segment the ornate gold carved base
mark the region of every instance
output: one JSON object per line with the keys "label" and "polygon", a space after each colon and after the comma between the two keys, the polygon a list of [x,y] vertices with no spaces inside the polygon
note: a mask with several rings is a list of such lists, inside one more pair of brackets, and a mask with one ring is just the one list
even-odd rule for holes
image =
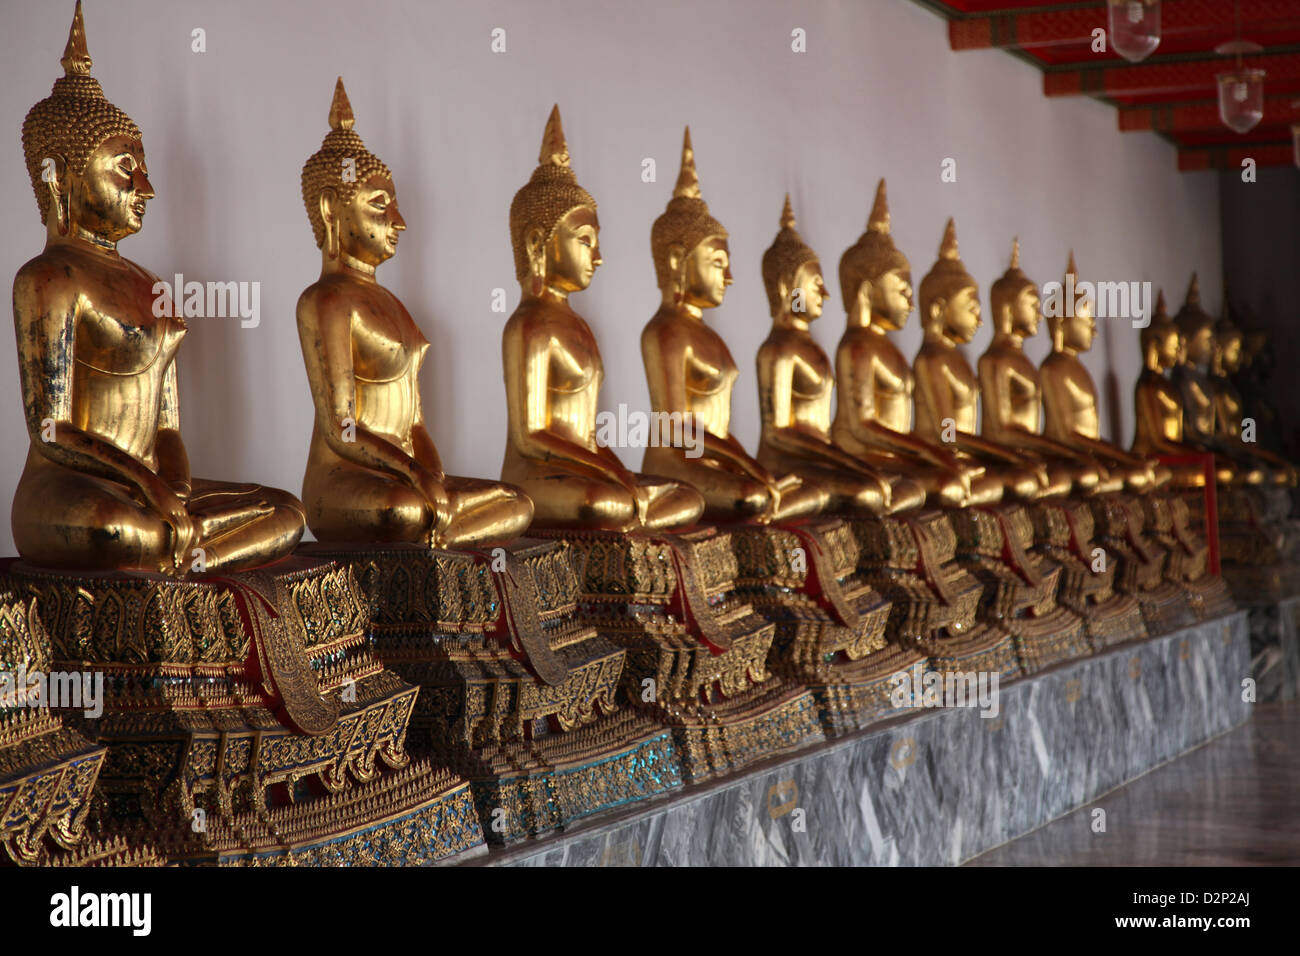
{"label": "ornate gold carved base", "polygon": [[[1035,503],[1028,508],[1033,524],[1037,552],[1061,569],[1055,602],[1082,618],[1086,640],[1081,653],[1074,644],[1060,648],[1061,653],[1075,656],[1146,638],[1148,633],[1140,604],[1132,595],[1115,591],[1116,564],[1097,551],[1093,513],[1088,502],[1076,499],[1061,499]],[[1035,669],[1040,669],[1067,657],[1043,658]]]}
{"label": "ornate gold carved base", "polygon": [[919,638],[961,635],[975,627],[983,588],[976,578],[954,561],[958,542],[949,517],[941,511],[930,510],[904,517],[863,517],[848,519],[859,547],[859,570],[892,604],[886,633],[892,641],[905,645]]}
{"label": "ornate gold carved base", "polygon": [[[1217,490],[1220,553],[1222,576],[1234,600],[1247,603],[1276,603],[1300,592],[1300,533],[1290,515],[1292,503],[1286,488],[1235,488],[1219,486]],[[1188,507],[1193,525],[1204,521],[1204,496],[1189,494],[1183,498]]]}
{"label": "ornate gold carved base", "polygon": [[[1180,589],[1199,621],[1207,620],[1230,613],[1236,609],[1226,582],[1221,577],[1210,574],[1208,567],[1209,549],[1203,538],[1193,530],[1192,512],[1186,496],[1175,494],[1149,494],[1142,499],[1147,529],[1167,553],[1164,577]],[[1198,491],[1196,498],[1203,502],[1203,496]]]}
{"label": "ornate gold carved base", "polygon": [[1137,596],[1149,634],[1155,636],[1169,633],[1196,623],[1200,618],[1184,588],[1165,580],[1158,587],[1141,592]]}
{"label": "ornate gold carved base", "polygon": [[564,827],[594,812],[623,806],[681,786],[682,772],[672,732],[644,715],[625,709],[579,729],[550,737],[509,741],[475,750],[476,766],[466,766],[466,774],[473,780],[478,808],[490,841],[503,844]]}
{"label": "ornate gold carved base", "polygon": [[888,702],[888,680],[901,660],[906,667],[916,662],[916,653],[903,653],[885,637],[891,608],[859,570],[859,548],[852,528],[842,520],[825,518],[774,526],[740,525],[728,528],[737,560],[739,590],[777,629],[767,664],[772,670],[813,690],[820,704],[826,732],[834,736],[882,719],[881,696]]}
{"label": "ornate gold carved base", "polygon": [[985,588],[979,577],[957,560],[958,539],[952,516],[931,510],[904,517],[854,519],[853,526],[860,549],[860,565],[870,581],[895,603],[889,626],[890,637],[912,653],[928,659],[928,667],[942,673],[983,670],[1011,678],[1020,675],[1014,635],[1008,629],[979,621]]}
{"label": "ornate gold carved base", "polygon": [[[1014,636],[1018,659],[1025,674],[1032,674],[1057,664],[1091,654],[1105,635],[1103,628],[1113,622],[1106,620],[1094,632],[1082,618],[1063,606],[1058,606],[1044,616],[1030,617],[1010,622],[1006,627]],[[1141,624],[1140,611],[1136,620]],[[1145,630],[1139,634],[1145,638]]]}
{"label": "ornate gold carved base", "polygon": [[1300,593],[1300,565],[1289,563],[1276,563],[1267,565],[1224,564],[1222,568],[1223,579],[1226,583],[1234,600],[1246,604],[1264,604],[1277,603]]}
{"label": "ornate gold carved base", "polygon": [[49,641],[34,602],[9,590],[0,592],[0,863],[48,865],[58,860],[71,861],[88,843],[85,826],[94,788],[106,751],[65,725],[60,717],[48,708],[49,701],[27,691],[41,686],[30,681],[35,676],[49,674]]}
{"label": "ornate gold carved base", "polygon": [[627,651],[622,684],[629,704],[672,728],[685,780],[693,782],[736,770],[771,754],[822,738],[817,707],[808,689],[785,683],[768,673],[767,664],[775,630],[736,589],[737,564],[729,534],[709,526],[678,534],[561,531],[536,533],[568,542],[573,551],[579,591],[579,619]]}
{"label": "ornate gold carved base", "polygon": [[1209,549],[1204,540],[1192,530],[1190,514],[1186,501],[1181,496],[1150,493],[1138,499],[1143,515],[1144,531],[1164,549],[1167,555],[1164,570],[1165,578],[1178,583],[1200,579],[1208,572]]}
{"label": "ornate gold carved base", "polygon": [[309,859],[379,863],[432,862],[483,843],[476,815],[455,810],[470,800],[467,784],[444,771],[409,762],[404,740],[417,691],[383,668],[369,648],[364,601],[349,570],[319,561],[289,559],[266,569],[184,582],[143,574],[92,575],[39,571],[14,562],[7,568],[5,585],[35,603],[50,632],[52,669],[104,675],[103,716],[67,712],[65,718],[107,751],[86,826],[95,839],[124,838],[133,849],[152,844],[165,859],[190,863],[287,863]]}
{"label": "ornate gold carved base", "polygon": [[823,739],[821,708],[810,689],[775,676],[740,693],[701,708],[691,710],[679,709],[669,714],[669,721],[678,744],[684,776],[688,781],[697,782],[741,770],[765,757],[800,748]]}
{"label": "ornate gold carved base", "polygon": [[1196,580],[1182,583],[1180,588],[1196,613],[1199,620],[1208,620],[1229,614],[1238,609],[1233,599],[1228,583],[1223,577],[1206,574]]}
{"label": "ornate gold carved base", "polygon": [[1199,619],[1180,586],[1171,582],[1166,575],[1169,553],[1156,538],[1144,530],[1144,509],[1140,500],[1129,495],[1111,494],[1088,498],[1094,515],[1098,544],[1105,549],[1107,563],[1115,563],[1115,590],[1132,596],[1139,602],[1149,635],[1155,636],[1193,625]]}
{"label": "ornate gold carved base", "polygon": [[52,853],[39,860],[37,865],[55,867],[99,868],[122,867],[159,867],[167,865],[167,861],[159,855],[152,846],[144,845],[134,847],[124,838],[119,837],[107,840],[85,840],[75,850],[65,853]]}
{"label": "ornate gold carved base", "polygon": [[59,717],[45,709],[0,711],[0,862],[47,865],[58,857],[66,857],[86,843],[85,825],[94,788],[106,751],[71,729],[64,727]]}
{"label": "ornate gold carved base", "polygon": [[978,622],[973,628],[957,636],[916,638],[915,643],[918,650],[928,658],[928,668],[944,675],[951,673],[998,673],[1001,681],[1013,679],[1022,674],[1016,633],[1010,629]]}
{"label": "ornate gold carved base", "polygon": [[901,673],[919,673],[929,667],[929,658],[913,643],[897,644],[890,642],[884,649],[838,669],[834,683],[806,682],[819,701],[822,722],[828,736],[838,736],[899,715],[894,696],[898,686],[896,678]]}
{"label": "ornate gold carved base", "polygon": [[1016,504],[951,512],[951,516],[957,536],[959,560],[984,586],[979,620],[1012,637],[1022,672],[1030,673],[1089,653],[1092,649],[1084,617],[1057,597],[1063,580],[1075,589],[1094,590],[1095,583],[1083,584],[1074,574],[1078,566],[1043,548],[1053,544],[1056,522],[1065,523],[1074,516],[1063,511],[1039,516],[1044,531],[1036,538],[1034,515],[1030,509]]}
{"label": "ornate gold carved base", "polygon": [[590,814],[662,792],[681,784],[670,734],[652,721],[621,710],[616,700],[627,653],[576,615],[578,588],[570,551],[563,541],[526,540],[486,552],[432,550],[412,544],[343,551],[318,545],[303,549],[349,566],[361,583],[370,609],[375,650],[386,665],[421,688],[411,727],[410,746],[471,781],[489,841],[504,843],[563,827]]}

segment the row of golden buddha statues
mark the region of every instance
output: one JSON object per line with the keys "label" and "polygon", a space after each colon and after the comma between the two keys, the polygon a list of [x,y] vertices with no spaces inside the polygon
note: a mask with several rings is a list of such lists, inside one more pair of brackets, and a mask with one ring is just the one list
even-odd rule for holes
{"label": "row of golden buddha statues", "polygon": [[[545,126],[539,165],[511,202],[509,227],[522,300],[503,330],[503,364],[509,420],[500,482],[447,476],[426,427],[418,380],[428,343],[404,305],[375,278],[405,228],[391,171],[361,141],[340,79],[323,143],[302,169],[302,196],[322,259],[321,277],[300,296],[296,315],[316,416],[300,501],[284,491],[192,477],[179,427],[176,357],[186,326],[155,304],[154,275],[119,255],[116,243],[139,229],[151,188],[138,127],[105,99],[90,67],[79,2],[59,79],[23,123],[23,147],[48,241],[15,278],[15,322],[31,450],[12,505],[18,559],[0,574],[0,668],[107,673],[105,712],[92,721],[64,709],[0,707],[0,846],[17,862],[400,863],[436,859],[561,828],[589,814],[737,770],[771,754],[855,730],[893,713],[891,676],[910,668],[1018,675],[1227,612],[1233,605],[1188,517],[1202,497],[1206,451],[1223,490],[1284,490],[1296,480],[1290,464],[1249,447],[1233,429],[1241,402],[1203,367],[1213,351],[1214,332],[1193,291],[1176,323],[1161,310],[1142,335],[1147,368],[1137,386],[1138,438],[1130,451],[1101,439],[1096,388],[1080,359],[1096,333],[1089,309],[1049,321],[1052,355],[1037,369],[1022,350],[1043,319],[1038,289],[1016,260],[990,289],[995,338],[973,371],[960,350],[980,325],[978,286],[962,265],[952,222],[918,294],[925,342],[910,365],[891,338],[914,310],[910,264],[893,242],[883,181],[863,235],[840,259],[839,282],[849,323],[832,362],[809,333],[829,294],[817,254],[799,235],[788,198],[761,268],[773,325],[757,356],[762,432],[755,456],[730,431],[731,394],[739,371],[722,337],[703,320],[732,282],[726,232],[702,197],[688,130],[674,194],[650,232],[661,303],[640,337],[653,412],[690,414],[703,427],[702,454],[653,445],[635,473],[595,438],[603,367],[595,333],[569,303],[601,265],[596,200],[576,181],[556,108]],[[1243,535],[1258,527],[1259,501],[1246,497]]]}

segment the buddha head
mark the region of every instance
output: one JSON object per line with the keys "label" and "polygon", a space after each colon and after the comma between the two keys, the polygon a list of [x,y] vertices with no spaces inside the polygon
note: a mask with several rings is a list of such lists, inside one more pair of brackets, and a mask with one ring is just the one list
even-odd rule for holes
{"label": "buddha head", "polygon": [[828,291],[825,286],[819,260],[814,250],[804,243],[796,228],[796,223],[788,193],[784,202],[780,223],[781,228],[772,244],[764,253],[762,260],[762,275],[772,317],[790,316],[797,324],[810,322],[820,317]]}
{"label": "buddha head", "polygon": [[[1093,313],[1093,302],[1090,296],[1080,294],[1073,303],[1067,303],[1065,308],[1049,310],[1048,323],[1054,351],[1085,352],[1091,348],[1096,334],[1096,325]],[[1077,283],[1077,268],[1072,249],[1067,262],[1065,281],[1065,288],[1075,288]]]}
{"label": "buddha head", "polygon": [[517,277],[526,295],[538,296],[548,289],[561,297],[587,288],[601,261],[598,242],[599,226],[594,198],[578,184],[570,163],[558,106],[553,107],[544,132],[538,165],[527,183],[514,196],[510,210],[510,230]]}
{"label": "buddha head", "polygon": [[726,288],[732,281],[726,229],[709,214],[708,206],[702,198],[688,126],[684,134],[680,172],[673,194],[664,213],[655,220],[651,232],[651,245],[658,285],[668,302],[694,310],[716,307],[722,303]]}
{"label": "buddha head", "polygon": [[399,232],[407,227],[398,209],[395,188],[390,171],[382,161],[367,150],[358,134],[353,131],[354,116],[340,76],[337,82],[329,114],[330,131],[325,137],[320,148],[304,165],[301,178],[303,198],[317,245],[329,260],[343,259],[370,271],[395,253]]}
{"label": "buddha head", "polygon": [[1189,364],[1199,366],[1207,366],[1214,358],[1214,319],[1201,307],[1198,276],[1194,273],[1191,279],[1184,304],[1175,318],[1186,344],[1184,360]]}
{"label": "buddha head", "polygon": [[995,327],[998,333],[1013,336],[1021,340],[1036,335],[1042,316],[1042,308],[1040,294],[1037,286],[1019,267],[1019,243],[1017,238],[1013,243],[1010,264],[1006,272],[993,283],[990,289],[990,301]]}
{"label": "buddha head", "polygon": [[936,263],[921,282],[919,294],[921,315],[927,332],[937,333],[957,343],[969,343],[980,325],[980,309],[977,284],[964,267],[959,255],[954,220],[948,219]]}
{"label": "buddha head", "polygon": [[1222,374],[1229,376],[1235,375],[1243,366],[1244,333],[1233,320],[1225,289],[1224,300],[1219,321],[1215,331],[1215,345],[1216,363]]}
{"label": "buddha head", "polygon": [[22,139],[26,163],[42,218],[50,236],[78,235],[99,245],[112,246],[123,238],[140,230],[147,200],[155,195],[148,177],[139,128],[127,115],[107,101],[97,80],[90,76],[92,61],[88,54],[80,1],[78,0],[67,43],[61,62],[66,74],[55,82],[50,96],[34,105],[23,122]]}
{"label": "buddha head", "polygon": [[1162,372],[1173,367],[1181,361],[1182,349],[1182,339],[1177,325],[1168,315],[1163,290],[1159,290],[1151,322],[1140,331],[1140,342],[1146,368],[1158,372]]}
{"label": "buddha head", "polygon": [[881,178],[865,232],[841,257],[839,273],[845,309],[851,319],[856,316],[868,317],[872,324],[887,330],[898,330],[904,326],[913,308],[913,291],[909,261],[895,246],[890,231],[890,221],[885,180]]}
{"label": "buddha head", "polygon": [[1272,351],[1268,347],[1268,336],[1265,332],[1256,330],[1247,334],[1244,339],[1242,362],[1242,370],[1248,369],[1261,376],[1266,375],[1271,368]]}

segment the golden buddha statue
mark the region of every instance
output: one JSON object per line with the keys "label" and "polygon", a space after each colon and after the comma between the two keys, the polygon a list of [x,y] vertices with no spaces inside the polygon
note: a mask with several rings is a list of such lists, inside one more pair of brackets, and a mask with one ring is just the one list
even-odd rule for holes
{"label": "golden buddha statue", "polygon": [[[1159,290],[1151,322],[1139,333],[1144,365],[1135,388],[1135,436],[1131,450],[1146,457],[1197,455],[1205,453],[1205,448],[1184,441],[1182,396],[1166,374],[1182,361],[1184,344],[1179,328],[1168,315],[1163,290]],[[1205,480],[1204,469],[1198,464],[1170,464],[1176,486],[1192,488],[1203,487]],[[1223,484],[1239,483],[1239,472],[1229,459],[1216,455],[1215,466],[1217,481]]]}
{"label": "golden buddha statue", "polygon": [[1243,438],[1246,414],[1244,401],[1233,380],[1242,367],[1244,343],[1244,334],[1231,318],[1225,289],[1223,308],[1214,333],[1214,343],[1209,370],[1209,378],[1213,391],[1216,437],[1234,448],[1240,448],[1272,473],[1275,484],[1295,486],[1297,477],[1296,468],[1292,463],[1254,442],[1248,445]]}
{"label": "golden buddha statue", "polygon": [[880,181],[866,231],[840,260],[840,279],[848,326],[837,348],[835,368],[839,385],[837,409],[830,433],[836,447],[877,467],[904,472],[923,487],[930,502],[949,507],[992,504],[1002,499],[1003,486],[978,463],[912,430],[914,372],[887,333],[903,329],[914,305],[909,263],[892,241],[885,182]]}
{"label": "golden buddha statue", "polygon": [[[22,267],[15,282],[15,324],[31,449],[14,501],[14,536],[23,559],[0,573],[0,596],[17,591],[31,628],[39,616],[48,626],[40,657],[52,670],[90,670],[114,675],[97,693],[96,718],[77,724],[104,757],[101,768],[85,761],[63,782],[44,774],[44,792],[27,794],[66,847],[76,835],[61,816],[76,783],[96,786],[80,817],[103,847],[123,847],[142,860],[156,853],[172,864],[432,863],[484,843],[468,781],[410,757],[405,744],[418,692],[376,661],[366,597],[350,568],[300,555],[281,561],[304,533],[304,508],[285,491],[192,478],[179,429],[176,353],[186,329],[156,277],[118,254],[118,241],[139,230],[151,189],[138,127],[108,101],[92,77],[79,2],[63,61],[65,74],[25,118],[22,143],[48,238],[43,253]],[[72,740],[29,741],[54,768]],[[22,728],[0,714],[0,750]],[[430,823],[455,816],[465,826],[437,834]],[[12,618],[0,630],[25,636]],[[102,854],[90,847],[81,863]]]}
{"label": "golden buddha statue", "polygon": [[625,468],[614,453],[596,442],[596,418],[603,367],[594,333],[569,304],[569,295],[587,288],[600,261],[596,202],[578,183],[571,167],[557,106],[552,110],[544,133],[539,164],[528,183],[515,194],[509,215],[516,274],[523,299],[506,324],[502,340],[508,415],[508,433],[501,478],[521,486],[533,500],[537,526],[625,531],[637,528],[666,529],[692,525],[704,510],[703,496],[689,486],[674,480],[636,474]]}
{"label": "golden buddha statue", "polygon": [[[1022,350],[1025,339],[1036,334],[1043,317],[1039,288],[1019,266],[1019,241],[1014,240],[1009,268],[989,287],[995,337],[977,364],[983,402],[982,433],[1006,446],[1023,448],[1067,473],[1075,491],[1091,495],[1122,491],[1123,479],[1103,477],[1104,469],[1086,453],[1040,434],[1042,388],[1037,367]],[[1140,604],[1130,595],[1115,591],[1115,567],[1099,571],[1095,566],[1091,503],[1073,498],[1045,498],[1032,507],[1037,550],[1062,569],[1057,601],[1082,617],[1090,643],[1097,649],[1146,636]]]}
{"label": "golden buddha statue", "polygon": [[[308,527],[323,544],[409,542],[440,548],[470,547],[517,538],[532,520],[532,504],[522,492],[502,483],[447,476],[425,425],[418,379],[429,344],[401,302],[376,281],[376,268],[395,253],[400,231],[405,230],[391,174],[382,161],[368,151],[353,129],[354,117],[340,77],[329,113],[330,132],[302,170],[303,198],[322,258],[321,278],[302,293],[297,306],[297,322],[316,414],[303,488]],[[344,180],[345,159],[353,162],[356,174]]]}
{"label": "golden buddha statue", "polygon": [[[504,329],[503,354],[509,429],[501,477],[522,486],[535,502],[534,533],[570,547],[578,583],[578,619],[627,652],[622,686],[653,689],[651,696],[639,698],[658,721],[669,726],[685,780],[697,780],[739,768],[799,741],[823,737],[812,692],[766,669],[776,629],[739,594],[737,560],[731,534],[709,525],[691,528],[706,508],[706,497],[679,477],[687,465],[662,456],[673,476],[640,475],[625,468],[611,450],[597,443],[596,417],[603,366],[594,333],[568,303],[570,294],[586,289],[601,261],[595,200],[576,182],[556,107],[546,124],[539,165],[511,204],[510,231],[522,300]],[[669,221],[669,241],[653,246],[661,278],[666,264],[659,256],[680,241],[684,265],[704,272],[690,281],[695,307],[725,291],[727,262],[708,241],[720,226],[697,220],[705,234],[671,233],[684,223]],[[706,392],[729,377],[722,368],[698,395],[668,390],[655,396],[657,410],[689,404],[713,433],[712,453],[725,455],[727,420]],[[646,360],[653,390],[658,376],[687,368],[662,357]],[[689,315],[663,318],[690,324],[695,343],[709,342],[702,320]],[[707,211],[685,196],[668,210],[704,217]],[[787,507],[798,500],[793,482],[779,488]],[[771,497],[734,510],[771,511]],[[650,341],[647,349],[673,350],[676,344]],[[707,361],[723,364],[722,352],[710,352]]]}
{"label": "golden buddha statue", "polygon": [[949,218],[935,264],[920,285],[920,308],[925,338],[913,364],[917,385],[915,401],[917,433],[941,441],[946,431],[957,450],[983,463],[987,474],[1005,486],[1004,498],[1027,500],[1068,494],[1072,484],[1070,472],[1060,465],[1047,465],[1025,453],[978,436],[980,387],[975,374],[957,346],[970,343],[981,323],[978,287],[960,260],[954,221]]}
{"label": "golden buddha statue", "polygon": [[[1200,307],[1199,280],[1193,274],[1184,305],[1174,320],[1168,318],[1163,295],[1158,296],[1154,317],[1141,336],[1145,368],[1137,383],[1135,451],[1171,456],[1211,454],[1216,485],[1214,530],[1224,577],[1231,580],[1233,589],[1256,598],[1263,593],[1289,593],[1292,587],[1287,556],[1291,549],[1285,524],[1291,505],[1286,487],[1266,487],[1274,477],[1258,459],[1246,455],[1240,442],[1225,441],[1218,436],[1215,387],[1207,371],[1215,360],[1214,320]],[[1209,495],[1203,490],[1206,478],[1203,464],[1172,464],[1176,485],[1190,490],[1183,498],[1190,513],[1209,524]]]}
{"label": "golden buddha statue", "polygon": [[704,495],[705,517],[714,520],[746,518],[766,523],[816,513],[826,505],[827,495],[818,485],[804,483],[798,475],[776,476],[751,456],[730,432],[731,398],[738,369],[724,341],[703,319],[704,309],[719,307],[732,280],[726,229],[711,215],[701,195],[689,128],[685,129],[680,174],[667,210],[652,224],[651,247],[663,302],[642,333],[641,346],[653,411],[658,415],[680,415],[689,426],[698,428],[702,440],[699,455],[692,458],[682,446],[653,442],[644,455],[643,471],[689,482]]}
{"label": "golden buddha statue", "polygon": [[1119,491],[1123,482],[1111,479],[1100,481],[1101,469],[1094,460],[1070,446],[1040,434],[1042,389],[1037,368],[1024,352],[1024,339],[1036,335],[1042,318],[1041,298],[1037,285],[1021,269],[1019,263],[1019,239],[1013,241],[1010,266],[990,287],[990,301],[995,336],[977,364],[982,400],[981,433],[1001,445],[1019,447],[1067,471],[1074,490],[1083,493]]}
{"label": "golden buddha statue", "polygon": [[79,3],[62,63],[66,74],[55,82],[51,95],[31,108],[23,124],[23,150],[47,237],[43,252],[22,267],[15,279],[13,300],[21,382],[31,445],[13,503],[13,535],[20,554],[31,565],[60,569],[155,571],[173,575],[241,569],[266,564],[291,552],[303,533],[304,514],[298,501],[282,490],[193,478],[180,432],[176,355],[187,326],[170,308],[159,308],[158,277],[119,254],[118,242],[141,229],[147,201],[155,195],[148,175],[139,127],[106,99],[92,76]]}
{"label": "golden buddha statue", "polygon": [[[1097,459],[1109,479],[1122,479],[1124,493],[1103,495],[1090,499],[1097,529],[1097,540],[1118,563],[1117,589],[1136,596],[1151,634],[1165,633],[1193,622],[1214,600],[1207,601],[1195,579],[1204,573],[1205,546],[1195,541],[1185,526],[1185,510],[1172,504],[1167,493],[1158,491],[1174,478],[1169,466],[1122,449],[1100,438],[1097,393],[1093,379],[1078,356],[1093,344],[1096,329],[1091,300],[1083,295],[1048,316],[1053,350],[1040,367],[1047,435]],[[1069,255],[1065,288],[1077,288],[1073,251]],[[1203,582],[1213,591],[1214,582]]]}
{"label": "golden buddha statue", "polygon": [[1241,423],[1244,416],[1244,404],[1231,379],[1241,366],[1244,337],[1241,331],[1231,319],[1226,289],[1219,318],[1214,328],[1214,342],[1208,371],[1214,393],[1216,435],[1221,438],[1234,439],[1240,435]]}
{"label": "golden buddha statue", "polygon": [[1182,339],[1181,359],[1171,372],[1171,380],[1182,398],[1184,440],[1233,463],[1238,482],[1252,485],[1287,482],[1286,472],[1275,473],[1239,440],[1240,419],[1233,423],[1219,421],[1222,408],[1217,400],[1218,390],[1210,372],[1216,358],[1215,319],[1201,306],[1198,275],[1193,273],[1184,302],[1174,320]]}
{"label": "golden buddha statue", "polygon": [[[298,328],[317,416],[303,485],[309,525],[321,543],[304,551],[344,563],[363,584],[370,606],[370,635],[379,658],[420,689],[425,706],[413,718],[409,743],[471,779],[479,800],[507,810],[504,826],[491,829],[489,840],[505,843],[557,827],[609,805],[611,794],[590,783],[615,763],[629,771],[628,788],[644,795],[677,785],[671,773],[656,779],[646,766],[664,757],[663,731],[647,717],[622,712],[614,700],[627,655],[579,617],[572,554],[564,542],[517,540],[533,520],[532,502],[521,490],[501,482],[446,476],[424,421],[418,379],[429,344],[401,302],[375,280],[377,267],[393,255],[405,224],[390,171],[362,143],[340,78],[329,113],[330,132],[302,170],[303,199],[322,257],[322,276],[298,299]],[[572,799],[557,802],[537,796],[554,791],[549,769],[562,764],[576,783]],[[487,553],[487,543],[507,545]]]}
{"label": "golden buddha statue", "polygon": [[1274,370],[1275,360],[1268,334],[1258,329],[1245,334],[1240,367],[1233,377],[1234,384],[1243,398],[1245,414],[1254,420],[1260,444],[1275,451],[1282,447],[1277,415],[1269,385]]}
{"label": "golden buddha statue", "polygon": [[[1079,354],[1091,349],[1097,330],[1090,300],[1083,296],[1047,317],[1052,341],[1052,352],[1040,365],[1046,436],[1094,457],[1112,478],[1122,478],[1128,492],[1143,492],[1167,481],[1170,476],[1169,470],[1101,439],[1097,393],[1092,377],[1079,358]],[[1066,267],[1067,278],[1078,275],[1072,250]]]}
{"label": "golden buddha statue", "polygon": [[1216,435],[1214,396],[1208,380],[1208,369],[1214,352],[1214,319],[1201,307],[1198,275],[1193,273],[1184,302],[1175,319],[1183,340],[1181,359],[1170,375],[1182,396],[1185,434],[1195,441],[1212,441]]}
{"label": "golden buddha statue", "polygon": [[827,294],[817,254],[800,238],[787,194],[781,218],[781,230],[763,257],[762,274],[772,316],[772,329],[757,354],[761,423],[759,461],[773,470],[797,470],[829,492],[828,511],[879,514],[915,509],[925,502],[925,489],[901,475],[884,475],[862,459],[836,446],[831,439],[831,396],[835,381],[830,359],[810,335],[809,324],[820,317]]}

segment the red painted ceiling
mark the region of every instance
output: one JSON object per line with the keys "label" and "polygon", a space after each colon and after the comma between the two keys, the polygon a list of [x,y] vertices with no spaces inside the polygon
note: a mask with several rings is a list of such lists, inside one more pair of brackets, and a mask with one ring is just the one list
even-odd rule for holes
{"label": "red painted ceiling", "polygon": [[1265,69],[1265,118],[1247,134],[1236,134],[1219,121],[1215,75],[1236,62],[1214,52],[1214,47],[1238,35],[1233,0],[1162,0],[1161,43],[1144,61],[1133,65],[1114,52],[1094,53],[1093,29],[1107,27],[1107,0],[1060,0],[914,0],[948,19],[949,43],[954,51],[1001,48],[1031,62],[1043,72],[1043,90],[1048,97],[1091,95],[1117,106],[1119,129],[1127,133],[1154,132],[1177,145],[1180,170],[1239,167],[1243,158],[1254,157],[1258,165],[1281,165],[1293,162],[1290,125],[1300,122],[1300,107],[1291,104],[1300,98],[1300,0],[1240,0],[1240,36],[1264,47],[1262,52],[1244,57],[1245,66]]}

